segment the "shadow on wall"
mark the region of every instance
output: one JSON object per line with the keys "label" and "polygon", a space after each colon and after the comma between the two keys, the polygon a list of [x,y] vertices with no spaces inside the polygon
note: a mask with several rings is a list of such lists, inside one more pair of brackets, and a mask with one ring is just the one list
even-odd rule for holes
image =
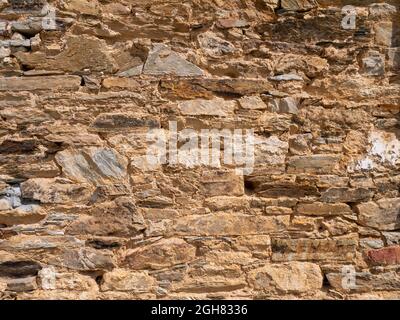
{"label": "shadow on wall", "polygon": [[[400,4],[398,4],[397,6],[396,4],[397,12],[394,16],[393,24],[392,41],[392,49],[394,50],[393,65],[393,70],[395,82],[400,83],[400,47]],[[397,126],[396,135],[399,140],[400,140],[400,111],[397,115]],[[399,102],[400,105],[400,96],[398,100]],[[400,215],[399,214],[398,219],[400,219]]]}

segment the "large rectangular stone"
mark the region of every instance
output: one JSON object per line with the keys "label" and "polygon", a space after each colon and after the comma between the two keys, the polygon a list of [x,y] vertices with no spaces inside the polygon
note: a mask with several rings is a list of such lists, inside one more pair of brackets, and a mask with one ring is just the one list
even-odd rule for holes
{"label": "large rectangular stone", "polygon": [[274,90],[272,83],[266,80],[258,79],[216,79],[205,78],[199,79],[162,80],[161,84],[161,88],[164,94],[170,97],[178,97],[186,99],[201,98],[211,98],[217,93],[240,95],[247,95],[265,93]]}
{"label": "large rectangular stone", "polygon": [[81,79],[79,76],[68,75],[64,76],[47,76],[39,77],[41,76],[29,77],[4,77],[0,78],[0,91],[22,91],[45,90],[78,90],[81,84]]}
{"label": "large rectangular stone", "polygon": [[294,260],[301,261],[309,261],[313,260],[324,261],[350,261],[355,257],[356,249],[358,245],[358,240],[356,236],[347,236],[342,238],[330,239],[288,239],[278,238],[272,239],[272,261],[290,261]]}
{"label": "large rectangular stone", "polygon": [[255,216],[239,214],[220,213],[222,214],[210,214],[202,216],[190,216],[182,218],[174,222],[170,228],[169,233],[174,235],[193,236],[219,236],[262,235],[285,231],[284,230],[288,227],[290,219],[290,215],[282,216]]}
{"label": "large rectangular stone", "polygon": [[327,276],[330,285],[335,289],[344,292],[349,291],[358,292],[387,291],[400,290],[400,276],[398,273],[391,271],[392,272],[387,272],[375,274],[368,272],[354,272],[354,278],[347,278],[352,281],[346,281],[346,277],[352,276],[351,274],[345,273],[328,273]]}

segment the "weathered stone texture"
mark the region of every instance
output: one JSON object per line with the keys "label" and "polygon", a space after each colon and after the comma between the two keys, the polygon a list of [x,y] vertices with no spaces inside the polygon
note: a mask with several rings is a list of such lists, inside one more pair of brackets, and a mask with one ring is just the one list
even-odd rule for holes
{"label": "weathered stone texture", "polygon": [[[400,18],[399,0],[262,0],[252,1],[100,0],[0,0],[0,299],[317,299],[400,298]],[[344,5],[354,5],[357,14],[354,28],[342,24]],[[55,20],[41,12],[45,4],[55,7]]]}

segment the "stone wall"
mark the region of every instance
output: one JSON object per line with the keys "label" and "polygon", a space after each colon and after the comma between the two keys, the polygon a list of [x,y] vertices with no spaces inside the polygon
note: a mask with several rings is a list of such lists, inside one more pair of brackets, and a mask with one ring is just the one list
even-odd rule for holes
{"label": "stone wall", "polygon": [[[325,299],[400,298],[400,76],[400,4],[398,0],[94,0],[41,1],[37,0],[0,0],[0,297],[6,299],[232,299]],[[224,130],[254,129],[254,164],[249,172],[237,170],[238,164],[221,162],[219,167],[191,162],[190,154],[179,153],[179,161],[148,165],[149,129],[169,140],[173,123],[179,132],[188,129],[201,134],[206,129]],[[341,8],[352,4],[355,26],[343,25],[348,13]],[[187,141],[180,135],[179,147]]]}

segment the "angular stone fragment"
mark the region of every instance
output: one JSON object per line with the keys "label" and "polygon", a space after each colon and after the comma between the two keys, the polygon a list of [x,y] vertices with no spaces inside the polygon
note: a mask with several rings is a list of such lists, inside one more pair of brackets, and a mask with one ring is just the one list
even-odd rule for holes
{"label": "angular stone fragment", "polygon": [[88,200],[90,198],[92,191],[88,184],[73,184],[71,180],[57,178],[53,179],[37,178],[35,179],[31,179],[21,184],[22,194],[23,198],[40,201],[42,203],[57,203],[61,204],[69,201],[80,202]]}
{"label": "angular stone fragment", "polygon": [[321,216],[326,216],[347,215],[352,215],[355,213],[351,209],[349,205],[342,203],[334,204],[315,202],[313,203],[303,203],[298,205],[296,209],[297,213],[302,215]]}
{"label": "angular stone fragment", "polygon": [[159,76],[164,75],[172,75],[185,77],[194,76],[202,76],[203,72],[200,68],[184,59],[167,47],[166,45],[158,43],[159,44],[154,44],[152,49],[149,54],[142,73],[149,75],[155,75]]}
{"label": "angular stone fragment", "polygon": [[95,185],[101,185],[108,184],[112,182],[119,182],[124,181],[127,177],[127,160],[119,154],[114,149],[107,149],[91,147],[79,150],[67,150],[57,153],[56,160],[63,170],[63,173],[72,180],[80,182],[84,182],[91,183]]}
{"label": "angular stone fragment", "polygon": [[79,89],[81,82],[81,78],[77,76],[67,75],[69,76],[54,76],[32,77],[0,77],[0,91],[22,91],[45,90],[69,90],[74,91]]}
{"label": "angular stone fragment", "polygon": [[281,3],[281,7],[286,10],[291,11],[303,11],[308,10],[314,8],[318,6],[315,0],[282,0]]}
{"label": "angular stone fragment", "polygon": [[400,246],[393,246],[391,247],[387,247],[375,250],[369,250],[366,254],[368,259],[372,264],[379,265],[396,265],[400,264]]}
{"label": "angular stone fragment", "polygon": [[96,16],[100,13],[100,9],[97,0],[67,0],[64,5],[66,10],[68,10],[76,12],[80,14]]}
{"label": "angular stone fragment", "polygon": [[101,291],[128,291],[136,294],[150,292],[155,288],[155,279],[149,276],[147,272],[139,272],[128,270],[120,269],[116,269],[111,272],[105,273],[103,277],[103,281],[101,285]]}
{"label": "angular stone fragment", "polygon": [[129,185],[125,184],[117,183],[116,184],[104,185],[97,186],[91,198],[91,201],[96,202],[103,202],[101,201],[106,200],[110,197],[117,197],[126,196],[131,194],[131,189],[130,191]]}
{"label": "angular stone fragment", "polygon": [[213,236],[230,236],[266,234],[281,232],[288,227],[290,218],[289,216],[267,216],[254,216],[239,214],[234,214],[221,213],[217,214],[210,214],[203,216],[190,216],[182,218],[174,222],[170,229],[169,233],[174,235]]}
{"label": "angular stone fragment", "polygon": [[369,6],[369,12],[371,17],[373,18],[377,18],[390,17],[391,15],[396,13],[397,11],[396,7],[387,3],[374,3],[370,5]]}
{"label": "angular stone fragment", "polygon": [[289,158],[288,165],[288,171],[292,173],[309,172],[326,173],[330,173],[335,170],[337,166],[341,156],[335,155],[313,155],[311,156],[296,156]]}
{"label": "angular stone fragment", "polygon": [[162,240],[153,244],[136,249],[128,250],[126,254],[125,263],[131,268],[136,270],[147,269],[161,269],[188,262],[194,260],[196,255],[196,248],[182,240],[177,238],[171,238]]}
{"label": "angular stone fragment", "polygon": [[249,22],[245,20],[241,19],[218,19],[216,23],[217,27],[218,27],[222,29],[239,28],[244,28],[249,26]]}
{"label": "angular stone fragment", "polygon": [[82,248],[78,249],[65,249],[58,255],[52,258],[50,261],[51,264],[56,265],[70,269],[83,271],[106,270],[110,270],[114,268],[115,264],[111,255],[111,254],[89,248]]}
{"label": "angular stone fragment", "polygon": [[296,74],[291,73],[289,74],[284,74],[271,77],[270,79],[274,81],[303,81],[303,78],[300,76]]}
{"label": "angular stone fragment", "polygon": [[389,231],[396,230],[400,228],[400,198],[393,198],[391,199],[381,199],[376,202],[372,202],[362,203],[356,206],[357,210],[359,214],[358,218],[361,224],[367,226],[379,229],[380,230]]}
{"label": "angular stone fragment", "polygon": [[217,116],[225,116],[232,115],[235,109],[236,103],[233,101],[227,101],[221,98],[216,98],[212,100],[198,99],[189,101],[185,101],[178,104],[179,109],[183,115],[196,115]]}
{"label": "angular stone fragment", "polygon": [[305,262],[292,262],[284,264],[273,264],[264,266],[264,267],[253,270],[249,273],[249,280],[251,284],[255,289],[260,290],[271,291],[275,288],[286,293],[297,293],[308,292],[314,290],[318,290],[322,288],[323,278],[320,267],[316,264]]}
{"label": "angular stone fragment", "polygon": [[346,188],[331,188],[326,191],[322,193],[320,200],[323,202],[334,203],[340,202],[344,203],[355,202],[359,202],[369,200],[373,195],[373,191],[369,190],[365,188],[356,188],[352,189]]}
{"label": "angular stone fragment", "polygon": [[350,261],[354,259],[359,240],[353,236],[346,236],[346,237],[331,239],[288,239],[272,238],[272,261],[277,262],[294,260],[305,261],[309,260],[330,261]]}
{"label": "angular stone fragment", "polygon": [[198,37],[198,41],[201,48],[203,49],[204,53],[210,56],[218,56],[230,54],[236,50],[233,44],[219,37],[212,32],[207,32],[201,33]]}

